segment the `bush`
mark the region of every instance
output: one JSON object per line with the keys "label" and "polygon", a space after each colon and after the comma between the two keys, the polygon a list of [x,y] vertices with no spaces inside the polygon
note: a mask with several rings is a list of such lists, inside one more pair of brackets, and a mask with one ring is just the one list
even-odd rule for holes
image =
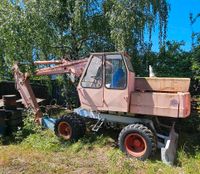
{"label": "bush", "polygon": [[19,127],[18,131],[13,133],[14,140],[18,143],[20,142],[24,139],[31,134],[37,133],[41,132],[41,126],[37,125],[34,121],[34,119],[33,114],[29,111],[27,111],[23,113],[24,118],[23,121],[23,126],[21,127]]}

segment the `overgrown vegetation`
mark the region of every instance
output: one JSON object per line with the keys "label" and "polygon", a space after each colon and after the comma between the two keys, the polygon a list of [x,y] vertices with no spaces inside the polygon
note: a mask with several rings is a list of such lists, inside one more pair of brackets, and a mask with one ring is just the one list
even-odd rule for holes
{"label": "overgrown vegetation", "polygon": [[117,141],[118,131],[110,130],[101,130],[99,133],[87,132],[85,136],[76,142],[67,142],[55,136],[53,132],[49,130],[43,130],[39,127],[35,126],[30,117],[26,117],[24,121],[24,127],[15,134],[12,141],[6,142],[6,144],[0,146],[0,173],[4,174],[9,173],[51,173],[128,173],[137,173],[152,174],[156,173],[160,174],[177,173],[177,174],[184,173],[198,173],[200,169],[200,148],[199,144],[200,138],[200,129],[190,129],[194,126],[190,122],[194,118],[200,123],[200,116],[196,115],[182,122],[178,125],[179,133],[179,144],[177,156],[177,160],[174,166],[170,166],[163,164],[160,160],[160,152],[158,150],[156,155],[149,160],[143,162],[138,160],[126,157],[117,147]]}

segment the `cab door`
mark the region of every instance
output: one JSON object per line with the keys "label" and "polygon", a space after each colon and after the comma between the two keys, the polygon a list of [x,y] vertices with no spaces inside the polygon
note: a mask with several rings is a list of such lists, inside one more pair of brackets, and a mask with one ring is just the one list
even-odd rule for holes
{"label": "cab door", "polygon": [[105,76],[104,95],[104,107],[107,110],[111,111],[126,112],[128,111],[128,102],[129,104],[128,97],[128,91],[127,78],[127,74],[128,74],[126,66],[122,56],[119,52],[118,54],[109,54],[105,55]]}
{"label": "cab door", "polygon": [[82,77],[81,78],[78,88],[78,91],[81,104],[82,107],[87,109],[98,110],[102,107],[103,107],[103,56],[101,55],[92,55],[90,58],[88,65]]}

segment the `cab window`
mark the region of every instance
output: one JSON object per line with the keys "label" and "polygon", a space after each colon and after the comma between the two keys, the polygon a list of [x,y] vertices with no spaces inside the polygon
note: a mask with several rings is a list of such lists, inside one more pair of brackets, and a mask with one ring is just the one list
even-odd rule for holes
{"label": "cab window", "polygon": [[126,67],[123,60],[121,55],[108,55],[106,56],[105,65],[105,85],[107,88],[114,89],[122,89],[126,88],[127,82],[127,74]]}
{"label": "cab window", "polygon": [[103,78],[102,79],[103,75],[103,71],[102,60],[102,56],[93,56],[88,67],[84,76],[81,82],[82,87],[89,88],[100,88],[102,86]]}
{"label": "cab window", "polygon": [[134,72],[134,71],[131,61],[128,57],[124,56],[126,63],[128,67],[129,71]]}

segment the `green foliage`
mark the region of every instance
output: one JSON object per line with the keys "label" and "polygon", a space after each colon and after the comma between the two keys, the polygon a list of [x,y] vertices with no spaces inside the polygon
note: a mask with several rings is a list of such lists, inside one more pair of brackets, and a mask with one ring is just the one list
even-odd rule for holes
{"label": "green foliage", "polygon": [[3,143],[3,138],[0,134],[0,145],[4,144]]}
{"label": "green foliage", "polygon": [[146,28],[149,33],[149,38],[151,38],[151,33],[158,21],[160,30],[159,39],[160,37],[160,43],[162,43],[162,38],[166,39],[166,32],[168,13],[169,8],[168,4],[165,0],[153,1],[143,0],[137,1],[125,0],[123,1],[107,0],[104,5],[107,7],[106,15],[108,16],[111,30],[111,37],[115,44],[116,49],[121,50],[126,50],[131,53],[138,45],[142,45],[144,41],[144,32]]}
{"label": "green foliage", "polygon": [[22,141],[28,136],[31,134],[38,133],[41,131],[41,127],[34,122],[34,118],[32,113],[28,111],[27,111],[22,115],[24,115],[23,124],[23,125],[18,131],[13,133],[13,136],[16,142],[18,143]]}
{"label": "green foliage", "polygon": [[166,46],[161,47],[160,51],[157,53],[151,51],[150,46],[148,44],[140,50],[141,53],[135,56],[132,61],[136,75],[143,76],[149,76],[149,65],[153,66],[153,68],[154,72],[157,77],[187,77],[191,78],[193,75],[192,66],[192,62],[191,53],[187,52],[186,52],[181,48],[184,44],[183,42],[167,41],[165,45]]}
{"label": "green foliage", "polygon": [[200,55],[200,46],[198,46],[193,50],[192,55],[192,68],[194,75],[193,74],[194,78],[194,79],[199,80],[200,80],[200,57],[199,59]]}
{"label": "green foliage", "polygon": [[102,135],[97,135],[90,133],[86,135],[82,138],[76,142],[71,142],[60,139],[54,135],[56,134],[50,130],[45,130],[41,131],[41,128],[40,130],[31,134],[25,137],[21,136],[23,137],[23,142],[22,140],[21,145],[25,148],[29,148],[36,149],[40,151],[47,151],[47,152],[57,151],[59,152],[68,150],[69,151],[75,153],[76,153],[82,150],[83,149],[90,149],[90,150],[96,147],[101,147],[101,148],[105,146],[111,142],[110,138]]}
{"label": "green foliage", "polygon": [[192,77],[192,62],[190,56],[190,54],[182,50],[181,47],[183,44],[184,43],[173,42],[169,42],[169,40],[166,44],[166,47],[161,48],[156,60],[154,60],[153,65],[154,68],[157,76],[172,77]]}
{"label": "green foliage", "polygon": [[[199,87],[200,64],[199,60],[200,52],[198,35],[195,32],[196,41],[191,52],[186,52],[181,49],[181,43],[171,41],[165,42],[166,37],[167,21],[170,8],[166,0],[151,1],[145,0],[135,1],[127,0],[123,1],[107,0],[103,1],[93,0],[79,1],[81,0],[57,0],[59,1],[47,0],[13,1],[13,3],[7,0],[3,0],[0,6],[0,12],[1,16],[0,23],[0,67],[5,67],[0,69],[0,79],[12,79],[11,67],[14,61],[25,62],[32,62],[35,60],[43,60],[58,59],[61,57],[72,59],[76,59],[81,56],[87,56],[89,52],[124,50],[128,52],[131,57],[136,75],[141,76],[148,76],[148,66],[152,65],[157,76],[178,77],[193,77],[192,85],[197,94]],[[64,75],[61,79],[62,95],[65,99],[66,103],[71,107],[78,106],[76,94],[71,92],[75,88]],[[155,53],[151,51],[152,44],[151,37],[152,32],[157,25],[159,29],[160,53]],[[33,77],[30,79],[43,79],[50,87],[50,77]],[[27,65],[21,70],[33,72],[35,68],[31,65]],[[149,33],[149,41],[145,42],[144,33]],[[192,24],[196,21],[198,17],[191,18]]]}
{"label": "green foliage", "polygon": [[48,151],[62,151],[63,145],[66,144],[61,142],[54,134],[55,133],[49,130],[43,130],[41,126],[34,122],[34,118],[31,112],[26,112],[27,113],[24,113],[25,117],[23,120],[23,124],[22,128],[17,131],[18,132],[13,133],[14,141],[14,142],[19,143],[21,143],[24,148],[34,148],[39,150]]}
{"label": "green foliage", "polygon": [[26,138],[24,139],[22,143],[21,143],[23,147],[28,148],[32,148],[43,151],[62,151],[63,146],[62,145],[57,137],[49,130],[48,131],[46,130],[47,131],[42,131],[32,134],[31,134]]}
{"label": "green foliage", "polygon": [[195,93],[199,95],[200,87],[200,41],[197,46],[193,49],[191,54],[192,64],[192,70],[193,76],[192,74],[193,80],[193,88]]}
{"label": "green foliage", "polygon": [[[50,173],[69,173],[75,170],[83,172],[82,169],[89,170],[99,173],[145,173],[149,174],[160,173],[166,174],[171,173],[194,173],[200,169],[200,157],[199,134],[200,130],[197,129],[191,132],[187,133],[188,129],[190,131],[193,125],[186,120],[185,119],[186,124],[180,123],[179,142],[177,162],[174,167],[163,164],[160,160],[160,151],[158,150],[157,156],[144,162],[135,159],[129,158],[116,147],[116,143],[118,134],[118,131],[107,130],[104,134],[100,133],[87,132],[85,136],[76,142],[72,142],[64,141],[55,136],[53,132],[49,130],[43,130],[35,125],[31,117],[25,118],[24,131],[22,128],[22,132],[29,132],[29,134],[21,134],[21,142],[16,144],[12,143],[4,147],[0,145],[0,161],[2,165],[0,165],[0,170],[5,172],[10,171],[14,168],[14,172],[35,173],[41,172]],[[26,113],[30,116],[30,113]],[[3,164],[3,170],[1,169]]]}
{"label": "green foliage", "polygon": [[147,28],[150,32],[159,20],[160,32],[160,39],[166,31],[168,12],[169,9],[166,0],[154,1],[145,1],[147,0],[133,2],[129,0],[123,1],[118,1],[108,0],[104,1],[90,0],[85,1],[75,0],[60,0],[56,1],[50,0],[40,0],[20,1],[22,0],[11,1],[3,0],[0,6],[1,19],[0,22],[1,25],[0,30],[0,65],[4,65],[6,69],[6,74],[2,71],[0,72],[1,78],[11,78],[11,74],[8,74],[14,61],[32,62],[33,60],[54,59],[61,56],[69,57],[72,59],[76,59],[80,56],[86,55],[91,51],[110,51],[116,49],[127,50],[132,53],[138,44],[143,42],[144,38],[143,32]]}
{"label": "green foliage", "polygon": [[[192,66],[193,78],[192,85],[193,89],[193,93],[199,95],[200,87],[200,56],[200,32],[198,31],[196,32],[192,31],[192,48],[191,52]],[[190,15],[191,28],[196,22],[199,22],[200,13],[199,13],[194,17],[192,13]]]}
{"label": "green foliage", "polygon": [[[0,40],[1,48],[0,52],[1,60],[0,59],[1,64],[5,66],[4,72],[2,72],[4,76],[0,78],[6,78],[6,76],[9,80],[12,76],[6,74],[11,71],[11,67],[15,61],[32,62],[32,58],[37,58],[39,53],[41,55],[40,58],[44,57],[47,58],[47,52],[48,54],[52,53],[50,46],[55,41],[51,42],[54,38],[55,35],[53,30],[49,27],[48,22],[45,18],[41,17],[40,14],[35,6],[34,1],[29,2],[23,9],[18,3],[12,3],[6,0],[3,0],[0,6],[0,12],[2,17],[0,22],[1,24],[0,31],[0,35],[1,39]],[[34,57],[33,54],[37,54]]]}
{"label": "green foliage", "polygon": [[[76,59],[81,56],[87,56],[89,52],[124,50],[126,50],[133,57],[134,67],[137,73],[145,71],[142,62],[138,56],[138,47],[144,47],[144,32],[147,30],[151,39],[151,32],[158,22],[160,30],[159,38],[161,44],[165,39],[169,6],[166,0],[152,1],[143,0],[141,1],[133,1],[129,0],[123,1],[104,0],[106,1],[90,0],[83,1],[77,0],[33,0],[27,1],[17,0],[11,1],[3,0],[0,6],[0,12],[1,16],[0,25],[0,66],[5,68],[0,69],[0,79],[9,80],[13,78],[11,71],[14,61],[23,62],[32,62],[36,60],[43,60],[58,59],[61,57],[72,59]],[[62,83],[63,89],[63,96],[66,97],[66,103],[68,103],[73,107],[77,105],[77,98],[70,94],[73,87],[64,75]],[[32,73],[35,69],[31,64],[22,67],[22,71]],[[50,78],[44,77],[31,77],[31,79],[41,79],[49,84]]]}

